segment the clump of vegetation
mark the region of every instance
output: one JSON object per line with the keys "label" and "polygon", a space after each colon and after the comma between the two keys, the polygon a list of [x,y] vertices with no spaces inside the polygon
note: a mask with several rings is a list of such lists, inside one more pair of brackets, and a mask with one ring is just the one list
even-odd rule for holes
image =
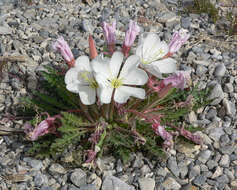
{"label": "clump of vegetation", "polygon": [[212,21],[213,21],[215,24],[218,19],[219,19],[218,10],[210,1],[211,0],[194,0],[193,4],[191,5],[189,5],[185,8],[186,12],[191,13],[199,14],[203,13],[207,13]]}

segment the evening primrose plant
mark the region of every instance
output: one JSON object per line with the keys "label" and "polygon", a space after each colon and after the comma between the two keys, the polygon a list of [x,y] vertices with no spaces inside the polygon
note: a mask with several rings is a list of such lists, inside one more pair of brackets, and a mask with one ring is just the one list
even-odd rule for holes
{"label": "evening primrose plant", "polygon": [[201,90],[192,86],[191,72],[177,70],[176,60],[172,57],[189,38],[189,32],[182,29],[174,33],[172,39],[168,44],[160,39],[156,33],[142,33],[137,47],[133,45],[140,32],[140,28],[135,21],[130,21],[122,47],[116,46],[116,21],[111,24],[104,22],[102,24],[105,40],[106,51],[98,53],[91,34],[89,37],[90,56],[83,55],[75,59],[69,46],[63,37],[59,37],[53,45],[54,49],[62,55],[68,67],[66,71],[62,68],[47,67],[47,71],[41,72],[45,80],[42,84],[43,92],[36,92],[32,99],[27,99],[26,104],[35,110],[36,115],[33,120],[25,123],[25,131],[27,139],[33,141],[33,146],[29,152],[35,154],[57,156],[75,150],[81,152],[81,157],[77,155],[75,159],[80,160],[80,164],[84,163],[84,166],[94,166],[96,158],[106,152],[113,153],[125,161],[129,158],[129,154],[138,150],[157,157],[161,154],[161,150],[168,151],[174,147],[176,136],[181,136],[197,144],[202,144],[201,138],[186,129],[194,129],[190,124],[184,124],[184,117],[191,111],[203,106],[207,103],[205,99],[209,90]]}

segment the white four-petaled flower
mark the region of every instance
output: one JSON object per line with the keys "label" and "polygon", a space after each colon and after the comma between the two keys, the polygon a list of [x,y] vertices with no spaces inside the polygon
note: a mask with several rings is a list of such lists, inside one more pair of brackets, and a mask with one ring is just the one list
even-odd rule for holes
{"label": "white four-petaled flower", "polygon": [[96,100],[96,91],[98,86],[96,81],[95,81],[89,59],[87,56],[82,56],[76,59],[75,66],[69,69],[66,74],[65,77],[66,88],[70,91],[75,93],[79,93],[80,98],[83,104],[88,105],[94,104]]}
{"label": "white four-petaled flower", "polygon": [[164,57],[168,54],[169,50],[169,48],[165,41],[160,41],[160,39],[158,35],[154,33],[149,33],[142,41],[140,45],[138,46],[136,50],[136,55],[140,56],[141,62],[141,66],[147,70],[149,72],[157,77],[162,78],[162,73],[172,73],[176,71],[176,62],[174,59]]}
{"label": "white four-petaled flower", "polygon": [[120,52],[116,52],[112,55],[112,59],[108,59],[102,58],[98,56],[97,58],[92,61],[92,66],[95,73],[95,77],[97,82],[99,86],[98,91],[98,96],[101,102],[107,104],[111,102],[113,91],[114,93],[114,101],[121,104],[126,103],[130,96],[142,99],[146,98],[145,97],[145,90],[141,88],[134,87],[134,85],[143,85],[147,82],[148,78],[146,72],[138,68],[138,65],[140,61],[139,57],[135,55],[129,56],[123,65],[123,61],[124,55]]}

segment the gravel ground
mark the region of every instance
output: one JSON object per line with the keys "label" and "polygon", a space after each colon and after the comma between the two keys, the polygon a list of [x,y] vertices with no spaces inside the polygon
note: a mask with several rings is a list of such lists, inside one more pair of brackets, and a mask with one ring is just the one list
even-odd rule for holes
{"label": "gravel ground", "polygon": [[[0,136],[0,190],[31,190],[35,189],[46,190],[128,190],[196,190],[200,189],[207,190],[237,190],[237,116],[236,112],[237,98],[237,42],[235,37],[226,36],[223,31],[228,29],[228,22],[223,17],[216,25],[210,22],[206,14],[199,15],[195,14],[186,15],[180,13],[177,0],[165,0],[161,2],[157,0],[119,0],[113,1],[103,0],[95,2],[82,3],[80,0],[64,1],[57,2],[53,1],[35,1],[31,6],[14,0],[0,0],[0,55],[25,55],[28,61],[21,63],[8,63],[8,72],[3,72],[3,78],[0,84],[0,126],[21,128],[23,121],[19,120],[13,122],[4,118],[6,113],[15,113],[15,109],[19,102],[19,98],[36,89],[39,81],[38,72],[43,69],[43,65],[56,64],[62,62],[62,58],[52,50],[52,42],[56,40],[57,36],[62,35],[69,43],[75,57],[88,53],[88,46],[87,41],[88,31],[92,31],[96,42],[99,46],[103,44],[102,31],[100,24],[101,20],[117,19],[117,27],[121,31],[117,42],[121,44],[129,19],[137,19],[143,31],[159,32],[160,36],[168,42],[171,37],[172,33],[182,27],[188,29],[192,36],[186,46],[175,56],[181,69],[191,70],[194,83],[200,82],[200,88],[213,87],[210,97],[216,97],[212,104],[189,115],[186,121],[203,128],[203,132],[197,132],[204,138],[204,145],[200,146],[184,143],[177,143],[175,149],[171,151],[168,159],[160,162],[149,160],[140,153],[134,154],[130,162],[126,165],[112,157],[105,157],[97,160],[98,169],[94,171],[89,171],[82,168],[69,169],[49,159],[41,160],[25,156],[26,143],[16,136]],[[228,8],[229,0],[214,1],[223,15]],[[188,4],[193,0],[186,0],[182,2]],[[237,14],[236,8],[232,8],[233,14]]]}

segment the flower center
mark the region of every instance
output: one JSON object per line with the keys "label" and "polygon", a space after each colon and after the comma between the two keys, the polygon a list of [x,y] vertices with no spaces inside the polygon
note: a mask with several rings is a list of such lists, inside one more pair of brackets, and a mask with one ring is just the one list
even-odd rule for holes
{"label": "flower center", "polygon": [[94,89],[98,88],[98,84],[93,77],[89,76],[91,75],[90,72],[86,71],[84,71],[80,73],[80,77],[86,82],[88,83],[90,87]]}
{"label": "flower center", "polygon": [[122,79],[119,79],[115,78],[111,80],[111,85],[113,88],[117,88],[121,86],[122,86],[123,82],[122,84]]}

